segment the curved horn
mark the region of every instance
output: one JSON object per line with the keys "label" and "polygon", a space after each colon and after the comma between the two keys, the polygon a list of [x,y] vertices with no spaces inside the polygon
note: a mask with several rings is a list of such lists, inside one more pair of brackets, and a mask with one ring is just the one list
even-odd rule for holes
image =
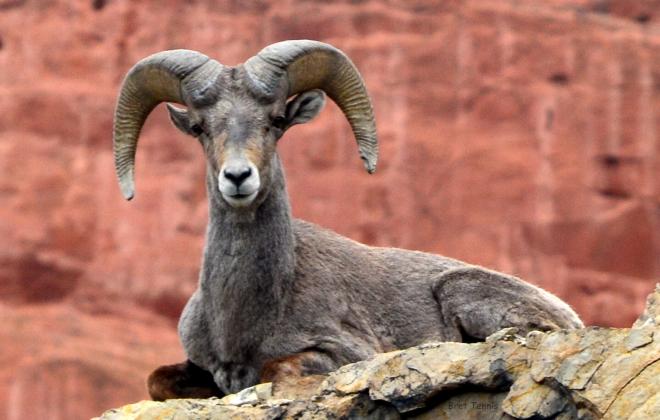
{"label": "curved horn", "polygon": [[[164,101],[184,103],[183,91],[190,91],[192,86],[182,86],[185,84],[199,87],[200,81],[195,79],[189,83],[185,79],[194,73],[208,85],[209,76],[218,72],[219,63],[198,52],[187,50],[171,50],[154,54],[141,60],[130,69],[123,82],[114,115],[114,136],[113,143],[115,167],[121,191],[127,201],[134,197],[134,173],[135,155],[139,134],[145,120],[155,106]],[[204,78],[198,73],[204,73]]]}
{"label": "curved horn", "polygon": [[357,142],[360,154],[369,173],[373,173],[376,168],[378,147],[374,116],[371,102],[360,74],[349,58],[337,48],[322,42],[307,40],[281,42],[270,45],[245,62],[248,78],[255,88],[269,96],[274,94],[283,77],[287,76],[288,86],[288,96],[316,88],[321,89],[340,107],[350,124]]}

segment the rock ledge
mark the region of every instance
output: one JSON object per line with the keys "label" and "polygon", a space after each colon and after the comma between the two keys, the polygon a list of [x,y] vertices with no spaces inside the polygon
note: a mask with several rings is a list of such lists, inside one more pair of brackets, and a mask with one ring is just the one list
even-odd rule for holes
{"label": "rock ledge", "polygon": [[263,419],[288,418],[363,418],[394,419],[402,416],[421,419],[499,419],[560,418],[649,419],[660,413],[660,330],[660,283],[648,298],[646,311],[630,329],[590,327],[579,330],[565,330],[548,333],[533,332],[521,338],[512,327],[499,331],[482,343],[430,343],[404,350],[380,354],[368,360],[345,366],[325,376],[304,378],[299,382],[261,384],[221,399],[195,400],[144,401],[107,411],[99,418],[104,420],[127,419],[198,418],[204,419],[237,418]]}

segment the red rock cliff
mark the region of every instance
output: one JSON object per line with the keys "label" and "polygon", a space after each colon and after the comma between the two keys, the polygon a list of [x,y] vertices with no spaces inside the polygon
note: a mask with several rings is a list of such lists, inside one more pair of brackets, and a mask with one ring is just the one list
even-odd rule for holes
{"label": "red rock cliff", "polygon": [[194,141],[171,128],[163,109],[157,109],[145,126],[137,159],[137,199],[124,203],[116,185],[111,156],[111,123],[118,85],[131,64],[152,52],[174,48],[198,49],[228,64],[240,63],[267,44],[284,39],[309,38],[330,42],[347,52],[362,71],[375,103],[381,142],[380,170],[372,177],[364,174],[346,122],[332,104],[316,122],[293,129],[281,145],[295,215],[328,227],[363,242],[437,252],[518,275],[553,292],[572,304],[588,324],[629,326],[660,273],[660,1],[591,0],[517,1],[265,1],[61,1],[0,0],[0,320],[0,418],[85,418],[111,407],[147,396],[142,382],[151,368],[183,358],[175,331],[176,318],[196,283],[206,218],[203,154]]}

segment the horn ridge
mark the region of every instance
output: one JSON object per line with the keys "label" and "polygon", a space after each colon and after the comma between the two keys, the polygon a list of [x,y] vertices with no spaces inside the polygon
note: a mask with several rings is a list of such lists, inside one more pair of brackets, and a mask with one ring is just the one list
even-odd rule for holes
{"label": "horn ridge", "polygon": [[323,90],[341,109],[351,126],[358,145],[359,151],[368,172],[373,173],[376,167],[378,152],[377,136],[373,108],[362,77],[352,61],[340,50],[331,45],[317,41],[308,40],[281,41],[266,47],[244,64],[250,86],[258,90],[268,97],[272,97],[284,79],[288,85],[288,97],[315,88]]}
{"label": "horn ridge", "polygon": [[134,197],[134,174],[135,156],[139,135],[144,122],[152,110],[161,102],[167,101],[171,102],[184,103],[182,82],[202,68],[211,65],[220,65],[199,52],[188,50],[170,50],[157,53],[142,59],[132,67],[124,78],[115,110],[113,126],[113,148],[116,173],[122,194],[128,201]]}

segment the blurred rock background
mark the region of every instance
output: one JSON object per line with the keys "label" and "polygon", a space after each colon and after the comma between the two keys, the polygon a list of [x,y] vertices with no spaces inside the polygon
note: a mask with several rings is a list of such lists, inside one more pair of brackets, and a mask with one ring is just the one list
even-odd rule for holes
{"label": "blurred rock background", "polygon": [[116,185],[111,152],[112,113],[122,75],[138,60],[155,51],[177,48],[197,49],[229,65],[240,63],[270,43],[286,39],[309,38],[329,42],[344,50],[360,68],[374,101],[381,141],[380,169],[372,177],[364,173],[347,123],[332,103],[315,122],[292,129],[281,143],[294,214],[369,244],[410,248],[443,254],[511,273],[552,291],[573,305],[587,323],[605,326],[630,326],[660,274],[660,0],[522,0],[256,1],[0,0],[0,417],[12,420],[27,418],[84,418],[147,396],[144,381],[152,368],[184,358],[174,329],[181,309],[196,285],[207,213],[202,148],[172,127],[163,108],[156,109],[145,126],[137,158],[137,199],[124,203]]}

